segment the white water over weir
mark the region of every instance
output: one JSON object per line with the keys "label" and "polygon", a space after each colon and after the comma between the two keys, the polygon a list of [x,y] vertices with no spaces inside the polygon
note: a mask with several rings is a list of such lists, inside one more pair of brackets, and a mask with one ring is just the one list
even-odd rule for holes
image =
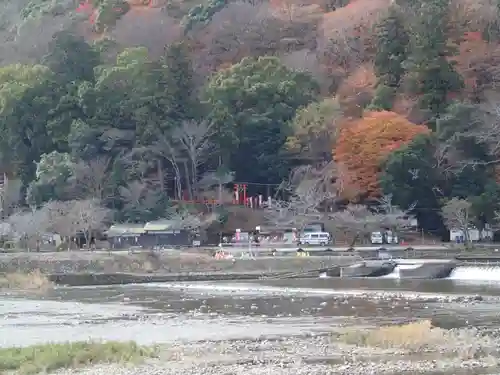
{"label": "white water over weir", "polygon": [[398,279],[400,278],[400,270],[414,269],[418,268],[423,265],[421,264],[401,264],[397,266],[396,267],[391,274],[389,274],[381,277],[381,278]]}
{"label": "white water over weir", "polygon": [[[447,279],[461,281],[477,281],[500,282],[500,266],[491,266],[485,265],[483,266],[459,266],[453,270]],[[391,273],[380,278],[396,279],[400,279],[400,270],[404,270],[415,269],[423,265],[422,263],[420,264],[401,264],[396,267],[392,273]]]}
{"label": "white water over weir", "polygon": [[481,281],[500,282],[500,267],[496,266],[459,266],[453,270],[448,279],[454,280],[473,281]]}

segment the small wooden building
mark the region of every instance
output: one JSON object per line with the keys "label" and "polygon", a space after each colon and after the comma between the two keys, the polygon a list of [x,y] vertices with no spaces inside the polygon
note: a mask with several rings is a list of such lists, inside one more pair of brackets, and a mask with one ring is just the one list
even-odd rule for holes
{"label": "small wooden building", "polygon": [[191,246],[193,242],[193,237],[191,231],[179,228],[176,222],[169,220],[158,220],[156,221],[148,222],[144,227],[144,233],[141,237],[141,244],[145,247],[168,246]]}
{"label": "small wooden building", "polygon": [[112,249],[118,249],[127,248],[133,246],[141,246],[141,241],[144,234],[144,224],[116,224],[111,226],[108,230],[106,235]]}

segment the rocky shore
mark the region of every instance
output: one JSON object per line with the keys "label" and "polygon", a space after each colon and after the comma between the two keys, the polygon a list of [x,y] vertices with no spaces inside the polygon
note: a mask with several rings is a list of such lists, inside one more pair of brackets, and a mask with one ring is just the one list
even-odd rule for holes
{"label": "rocky shore", "polygon": [[179,344],[163,349],[160,357],[138,366],[100,365],[86,368],[58,371],[58,375],[154,375],[158,374],[193,375],[211,374],[260,375],[276,374],[291,375],[325,375],[334,373],[343,375],[404,374],[460,374],[493,373],[500,366],[498,334],[493,332],[482,332],[473,328],[466,328],[447,330],[434,327],[427,321],[393,327],[345,327],[328,334],[285,337],[264,337],[258,340],[243,340]]}

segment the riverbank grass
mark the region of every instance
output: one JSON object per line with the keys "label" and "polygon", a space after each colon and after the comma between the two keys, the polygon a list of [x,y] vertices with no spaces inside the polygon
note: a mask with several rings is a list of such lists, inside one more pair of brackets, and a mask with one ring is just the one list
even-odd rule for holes
{"label": "riverbank grass", "polygon": [[0,289],[29,291],[34,292],[45,292],[53,287],[53,283],[49,280],[47,276],[38,270],[34,270],[34,271],[26,273],[16,272],[12,273],[0,274]]}
{"label": "riverbank grass", "polygon": [[349,330],[340,336],[341,340],[351,345],[375,347],[384,349],[395,348],[399,348],[413,350],[422,350],[426,348],[446,343],[449,338],[450,334],[446,331],[439,328],[433,328],[430,320],[423,320],[405,324],[379,327],[374,329],[362,330],[355,329]]}
{"label": "riverbank grass", "polygon": [[77,343],[48,344],[14,348],[0,348],[0,374],[9,373],[24,375],[31,375],[41,373],[46,373],[64,368],[83,367],[99,363],[139,363],[148,358],[158,358],[158,348],[141,346],[133,342],[105,342],[101,343],[91,342],[75,342]]}

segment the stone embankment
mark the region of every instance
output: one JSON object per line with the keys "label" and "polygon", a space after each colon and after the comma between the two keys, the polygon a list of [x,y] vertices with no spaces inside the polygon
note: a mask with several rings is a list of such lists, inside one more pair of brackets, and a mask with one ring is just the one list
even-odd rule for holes
{"label": "stone embankment", "polygon": [[261,277],[269,277],[318,276],[320,272],[337,267],[346,266],[356,263],[360,260],[357,256],[287,257],[260,257],[253,259],[215,259],[209,255],[189,252],[156,252],[149,251],[135,253],[81,252],[0,254],[0,273],[23,272],[31,272],[38,269],[42,274],[50,275],[51,280],[57,283],[76,285],[116,284],[127,283],[235,279],[257,279]]}

